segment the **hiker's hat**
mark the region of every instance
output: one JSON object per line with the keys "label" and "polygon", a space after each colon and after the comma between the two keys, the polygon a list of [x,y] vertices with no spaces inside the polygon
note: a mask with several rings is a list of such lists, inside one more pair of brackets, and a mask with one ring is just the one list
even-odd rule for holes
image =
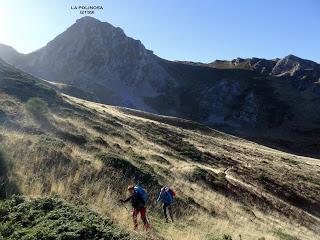
{"label": "hiker's hat", "polygon": [[168,191],[169,188],[166,186],[165,186],[161,188],[161,191]]}

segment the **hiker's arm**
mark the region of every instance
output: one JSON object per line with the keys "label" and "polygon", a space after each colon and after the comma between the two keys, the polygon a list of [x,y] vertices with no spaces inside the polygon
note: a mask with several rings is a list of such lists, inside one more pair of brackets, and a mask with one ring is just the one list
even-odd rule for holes
{"label": "hiker's arm", "polygon": [[131,197],[130,195],[128,198],[124,200],[119,200],[124,203],[125,203],[129,201],[130,201]]}
{"label": "hiker's arm", "polygon": [[161,191],[157,199],[157,204],[162,198],[162,193]]}

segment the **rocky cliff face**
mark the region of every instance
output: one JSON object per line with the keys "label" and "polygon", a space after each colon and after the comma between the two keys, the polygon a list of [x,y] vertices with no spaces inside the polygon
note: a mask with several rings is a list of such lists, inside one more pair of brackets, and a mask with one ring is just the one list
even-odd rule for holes
{"label": "rocky cliff face", "polygon": [[104,103],[139,109],[161,114],[170,115],[186,118],[205,123],[211,126],[232,129],[232,131],[262,130],[270,133],[269,129],[283,129],[287,132],[296,132],[297,130],[318,128],[320,124],[320,68],[319,64],[290,55],[284,58],[269,60],[258,58],[245,59],[239,58],[230,61],[218,60],[209,64],[186,62],[172,62],[161,59],[145,48],[140,41],[127,37],[121,29],[90,17],[83,17],[41,49],[26,55],[19,54],[13,49],[7,46],[0,45],[0,57],[17,67],[38,77],[55,82],[67,84],[83,90],[96,101]]}
{"label": "rocky cliff face", "polygon": [[307,74],[313,72],[314,74],[319,76],[320,65],[316,63],[311,61],[302,59],[297,57],[293,55],[289,55],[284,58],[277,61],[271,72],[272,75],[288,75],[292,76],[305,74],[307,78],[311,75]]}

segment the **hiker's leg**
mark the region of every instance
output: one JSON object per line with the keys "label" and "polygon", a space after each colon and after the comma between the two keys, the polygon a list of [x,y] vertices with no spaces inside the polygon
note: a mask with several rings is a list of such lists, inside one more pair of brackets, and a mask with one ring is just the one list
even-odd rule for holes
{"label": "hiker's leg", "polygon": [[137,230],[138,224],[137,218],[138,212],[137,210],[133,208],[132,211],[132,217],[134,226],[134,230]]}
{"label": "hiker's leg", "polygon": [[163,210],[166,221],[168,222],[168,221],[167,210],[166,212],[167,205],[165,204],[163,204]]}
{"label": "hiker's leg", "polygon": [[173,221],[171,222],[174,222],[173,217],[171,204],[170,206],[169,204],[168,208],[171,220]]}
{"label": "hiker's leg", "polygon": [[148,230],[149,226],[149,223],[147,219],[146,212],[146,207],[143,207],[140,211],[141,218],[144,224],[145,229]]}

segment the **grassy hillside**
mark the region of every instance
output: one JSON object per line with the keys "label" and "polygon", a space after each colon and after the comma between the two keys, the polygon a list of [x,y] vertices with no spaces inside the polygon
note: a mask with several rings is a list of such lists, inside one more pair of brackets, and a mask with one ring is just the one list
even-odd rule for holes
{"label": "grassy hillside", "polygon": [[[7,198],[14,193],[32,197],[56,195],[77,205],[85,204],[110,219],[122,228],[131,229],[132,225],[128,210],[117,201],[127,195],[126,188],[128,184],[140,183],[148,190],[150,197],[149,209],[152,227],[147,239],[310,239],[319,239],[320,229],[320,159],[302,157],[282,152],[216,131],[190,121],[157,115],[116,107],[93,103],[58,93],[48,85],[5,64],[0,64],[0,152],[1,178],[0,197]],[[175,188],[178,196],[174,205],[176,223],[167,225],[163,220],[160,206],[155,205],[155,199],[162,185],[169,185]],[[141,229],[136,237],[143,238],[143,233]]]}

